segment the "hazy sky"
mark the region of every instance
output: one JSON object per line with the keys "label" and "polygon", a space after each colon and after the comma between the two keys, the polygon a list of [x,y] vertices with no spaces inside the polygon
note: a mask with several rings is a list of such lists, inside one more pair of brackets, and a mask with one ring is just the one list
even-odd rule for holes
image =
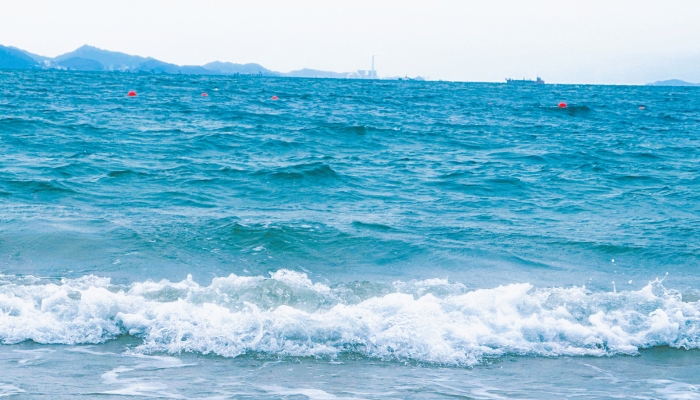
{"label": "hazy sky", "polygon": [[16,46],[38,54],[54,56],[87,44],[106,49],[152,57],[179,64],[201,64],[215,60],[243,63],[256,62],[272,70],[287,71],[306,67],[343,72],[370,68],[371,54],[378,54],[376,66],[380,76],[401,75],[421,75],[436,79],[472,81],[501,81],[506,77],[534,77],[539,74],[548,82],[573,83],[639,83],[672,78],[700,82],[700,0],[587,0],[583,1],[517,0],[460,1],[456,0],[296,0],[59,0],[0,0],[0,44]]}

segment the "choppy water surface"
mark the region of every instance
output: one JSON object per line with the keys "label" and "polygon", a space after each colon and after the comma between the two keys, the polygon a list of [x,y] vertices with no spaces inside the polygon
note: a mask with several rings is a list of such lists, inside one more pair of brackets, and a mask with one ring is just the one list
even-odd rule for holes
{"label": "choppy water surface", "polygon": [[[501,84],[324,80],[1,71],[0,78],[0,338],[0,396],[119,395],[199,398],[378,398],[622,396],[698,398],[700,335],[700,90],[696,88],[577,86],[514,87]],[[64,372],[67,362],[85,373]],[[77,383],[89,374],[91,384]]]}

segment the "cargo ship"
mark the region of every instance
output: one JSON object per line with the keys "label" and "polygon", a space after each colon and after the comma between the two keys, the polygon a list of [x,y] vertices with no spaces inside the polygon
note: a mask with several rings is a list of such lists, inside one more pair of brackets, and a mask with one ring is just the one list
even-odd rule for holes
{"label": "cargo ship", "polygon": [[543,80],[538,76],[536,80],[523,79],[519,80],[514,79],[506,78],[506,82],[509,84],[529,85],[530,84],[539,85],[543,85],[545,84],[544,80]]}

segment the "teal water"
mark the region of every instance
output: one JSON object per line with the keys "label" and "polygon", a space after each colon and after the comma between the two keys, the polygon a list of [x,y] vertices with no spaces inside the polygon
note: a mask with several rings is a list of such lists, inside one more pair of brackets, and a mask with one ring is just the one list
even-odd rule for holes
{"label": "teal water", "polygon": [[[8,375],[0,380],[0,395],[51,396],[40,375],[60,374],[66,362],[95,376],[91,384],[80,386],[76,375],[61,376],[63,396],[69,393],[200,398],[423,398],[461,396],[468,398],[602,396],[596,382],[610,378],[606,390],[617,396],[695,398],[700,381],[687,365],[697,364],[700,333],[700,96],[699,88],[547,85],[520,87],[502,84],[217,77],[51,71],[0,71],[0,342],[0,366]],[[188,376],[205,375],[211,384],[174,382],[170,369]],[[547,384],[564,369],[569,375],[555,392]],[[220,388],[234,375],[242,378],[240,387]],[[345,378],[328,385],[324,370]],[[394,382],[396,387],[387,393],[377,382]]]}

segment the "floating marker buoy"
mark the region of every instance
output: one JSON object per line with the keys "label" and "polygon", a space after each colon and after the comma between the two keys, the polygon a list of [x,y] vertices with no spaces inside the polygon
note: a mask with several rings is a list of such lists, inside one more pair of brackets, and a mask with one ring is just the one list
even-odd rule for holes
{"label": "floating marker buoy", "polygon": [[137,94],[135,91],[132,90],[128,92],[128,96],[130,97],[134,97],[138,95]]}
{"label": "floating marker buoy", "polygon": [[271,99],[272,100],[279,100],[279,97],[275,95],[276,96],[272,96]]}
{"label": "floating marker buoy", "polygon": [[567,104],[564,102],[560,102],[558,105],[558,107],[562,109],[567,108]]}
{"label": "floating marker buoy", "polygon": [[208,94],[204,92],[200,95],[203,97],[208,97]]}

